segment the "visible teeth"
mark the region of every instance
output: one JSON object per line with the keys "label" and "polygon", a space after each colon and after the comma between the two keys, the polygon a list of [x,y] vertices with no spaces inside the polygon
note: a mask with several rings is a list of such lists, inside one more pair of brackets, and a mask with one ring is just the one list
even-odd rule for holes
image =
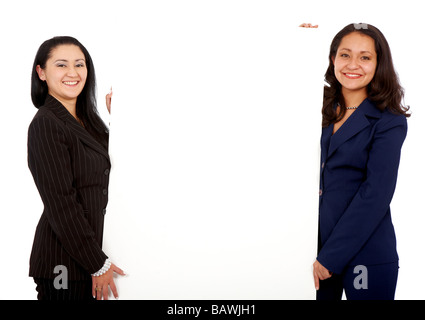
{"label": "visible teeth", "polygon": [[349,73],[345,74],[350,77],[360,77],[360,75],[356,74],[347,74]]}
{"label": "visible teeth", "polygon": [[63,82],[64,84],[69,85],[75,85],[79,82],[78,81],[74,81],[72,82]]}

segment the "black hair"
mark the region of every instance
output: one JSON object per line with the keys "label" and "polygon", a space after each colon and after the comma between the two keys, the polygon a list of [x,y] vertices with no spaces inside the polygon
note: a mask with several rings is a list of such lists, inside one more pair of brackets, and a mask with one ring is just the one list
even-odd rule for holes
{"label": "black hair", "polygon": [[100,143],[107,149],[109,133],[107,127],[99,115],[97,110],[96,95],[96,80],[93,62],[89,53],[85,47],[75,38],[67,36],[55,37],[45,41],[38,50],[33,65],[31,79],[31,96],[34,106],[38,108],[44,105],[48,92],[47,83],[39,78],[37,71],[38,64],[43,70],[46,66],[46,62],[51,56],[52,50],[61,45],[74,45],[79,47],[85,56],[87,71],[87,79],[84,87],[77,99],[76,108],[77,117],[82,121],[87,131]]}

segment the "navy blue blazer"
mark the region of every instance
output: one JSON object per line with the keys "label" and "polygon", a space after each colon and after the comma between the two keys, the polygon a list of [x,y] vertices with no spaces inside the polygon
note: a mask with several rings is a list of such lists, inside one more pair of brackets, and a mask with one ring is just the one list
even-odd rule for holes
{"label": "navy blue blazer", "polygon": [[342,273],[347,266],[381,264],[398,261],[395,232],[391,219],[390,204],[395,190],[401,149],[407,133],[407,124],[406,117],[402,115],[396,115],[386,110],[380,111],[369,99],[365,99],[358,108],[333,135],[333,124],[322,129],[321,146],[321,158],[319,204],[319,247],[317,260],[330,271],[338,274]]}

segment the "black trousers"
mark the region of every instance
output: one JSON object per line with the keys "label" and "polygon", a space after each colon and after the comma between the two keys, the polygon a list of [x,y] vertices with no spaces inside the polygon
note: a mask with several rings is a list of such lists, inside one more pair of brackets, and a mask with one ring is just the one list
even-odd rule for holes
{"label": "black trousers", "polygon": [[319,282],[319,289],[316,293],[316,300],[341,300],[344,290],[347,300],[394,300],[399,268],[397,261],[393,263],[364,266],[356,270],[356,267],[349,267],[340,275],[334,274],[328,279]]}
{"label": "black trousers", "polygon": [[36,283],[37,299],[40,300],[63,301],[68,300],[91,301],[95,300],[92,295],[92,283],[91,279],[82,281],[68,281],[67,285],[67,289],[59,288],[60,289],[55,288],[54,279],[50,279],[34,278],[34,282]]}

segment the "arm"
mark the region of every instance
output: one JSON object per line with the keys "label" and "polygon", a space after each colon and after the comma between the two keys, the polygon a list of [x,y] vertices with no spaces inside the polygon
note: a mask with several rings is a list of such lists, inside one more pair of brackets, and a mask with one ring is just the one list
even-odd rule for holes
{"label": "arm", "polygon": [[407,132],[407,122],[405,117],[399,116],[393,118],[377,127],[369,154],[367,165],[366,179],[362,184],[352,201],[334,228],[331,235],[322,248],[317,259],[324,267],[336,273],[341,273],[343,269],[367,241],[387,213],[395,189],[401,149]]}

